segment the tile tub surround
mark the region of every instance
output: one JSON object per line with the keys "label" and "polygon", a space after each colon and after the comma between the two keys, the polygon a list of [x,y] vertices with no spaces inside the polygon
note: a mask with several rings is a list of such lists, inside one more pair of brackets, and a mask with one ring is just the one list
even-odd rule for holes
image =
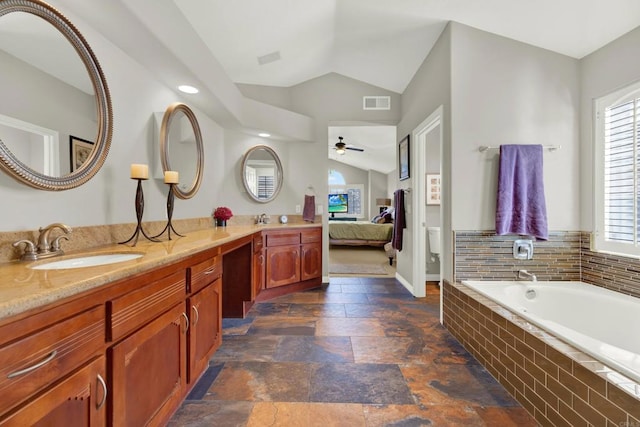
{"label": "tile tub surround", "polygon": [[550,232],[548,241],[534,241],[534,256],[532,260],[515,260],[512,255],[513,240],[522,237],[517,235],[497,236],[494,231],[454,231],[454,274],[456,283],[465,280],[513,280],[518,269],[525,269],[536,274],[539,280],[572,280],[581,281],[640,298],[640,259],[611,254],[599,253],[591,251],[591,232]]}
{"label": "tile tub surround", "polygon": [[531,324],[508,310],[459,283],[453,284],[444,282],[444,325],[536,419],[541,425],[564,425],[568,426],[593,425],[629,426],[640,425],[640,385],[614,372],[601,363]]}
{"label": "tile tub surround", "polygon": [[525,237],[515,235],[497,236],[494,231],[454,231],[454,267],[455,281],[470,280],[514,280],[517,270],[525,269],[536,274],[539,280],[580,280],[581,270],[581,232],[550,232],[548,241],[534,241],[534,255],[532,260],[517,260],[513,258],[513,244],[514,240]]}

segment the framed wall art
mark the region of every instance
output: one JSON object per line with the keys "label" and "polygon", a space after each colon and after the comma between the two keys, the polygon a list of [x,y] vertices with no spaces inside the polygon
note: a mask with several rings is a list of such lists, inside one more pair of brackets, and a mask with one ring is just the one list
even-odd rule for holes
{"label": "framed wall art", "polygon": [[410,136],[408,135],[398,143],[398,162],[399,180],[401,181],[410,178]]}
{"label": "framed wall art", "polygon": [[71,135],[69,136],[70,144],[70,171],[72,172],[78,169],[87,159],[91,153],[94,147],[94,143],[90,141],[86,140]]}
{"label": "framed wall art", "polygon": [[441,195],[441,179],[440,174],[426,174],[426,183],[425,181],[426,189],[426,205],[440,205]]}

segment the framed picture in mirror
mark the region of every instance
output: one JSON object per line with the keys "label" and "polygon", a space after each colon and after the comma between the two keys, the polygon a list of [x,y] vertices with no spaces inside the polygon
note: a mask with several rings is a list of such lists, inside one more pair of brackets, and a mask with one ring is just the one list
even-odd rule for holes
{"label": "framed picture in mirror", "polygon": [[94,147],[94,143],[90,141],[86,140],[71,135],[69,136],[70,144],[70,173],[80,168],[81,165],[87,160],[91,153]]}

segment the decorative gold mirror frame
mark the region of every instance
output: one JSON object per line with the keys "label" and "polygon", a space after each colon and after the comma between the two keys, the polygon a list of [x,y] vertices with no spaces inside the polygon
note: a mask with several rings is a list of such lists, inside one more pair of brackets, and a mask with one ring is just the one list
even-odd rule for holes
{"label": "decorative gold mirror frame", "polygon": [[[283,183],[283,170],[281,162],[276,152],[270,147],[266,145],[256,145],[248,150],[243,157],[241,169],[242,181],[245,189],[250,198],[255,201],[261,203],[267,203],[272,201],[276,198],[280,191]],[[277,180],[273,193],[269,198],[263,199],[252,193],[251,189],[246,177],[246,168],[251,155],[253,153],[258,150],[265,150],[272,156],[276,164],[277,172],[278,173]]]}
{"label": "decorative gold mirror frame", "polygon": [[195,137],[197,153],[196,173],[193,181],[191,187],[186,190],[180,189],[178,185],[172,186],[173,190],[175,196],[181,199],[188,199],[193,197],[197,192],[201,184],[204,164],[204,152],[201,131],[196,117],[192,110],[185,104],[181,103],[174,103],[167,108],[163,117],[160,134],[160,152],[163,171],[168,171],[172,170],[169,157],[169,143],[170,126],[172,121],[178,112],[182,112],[189,120],[193,129]]}
{"label": "decorative gold mirror frame", "polygon": [[95,175],[105,162],[111,143],[113,121],[111,101],[106,81],[98,61],[86,40],[69,20],[50,5],[39,0],[2,0],[0,4],[0,17],[13,12],[23,12],[35,15],[47,21],[63,34],[67,40],[71,43],[83,62],[87,70],[95,92],[98,117],[98,130],[94,147],[86,161],[77,169],[69,174],[59,177],[45,175],[29,167],[22,162],[0,141],[0,168],[18,181],[35,188],[44,190],[57,191],[72,189],[85,183]]}

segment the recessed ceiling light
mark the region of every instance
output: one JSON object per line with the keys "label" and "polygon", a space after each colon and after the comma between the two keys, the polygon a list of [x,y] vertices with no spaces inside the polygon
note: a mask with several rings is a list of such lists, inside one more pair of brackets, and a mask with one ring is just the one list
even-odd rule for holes
{"label": "recessed ceiling light", "polygon": [[263,132],[258,134],[261,138],[262,137],[266,138],[272,136],[268,133],[266,133]]}
{"label": "recessed ceiling light", "polygon": [[192,86],[188,85],[181,85],[177,88],[182,92],[190,94],[195,94],[199,92],[200,91],[196,88]]}

